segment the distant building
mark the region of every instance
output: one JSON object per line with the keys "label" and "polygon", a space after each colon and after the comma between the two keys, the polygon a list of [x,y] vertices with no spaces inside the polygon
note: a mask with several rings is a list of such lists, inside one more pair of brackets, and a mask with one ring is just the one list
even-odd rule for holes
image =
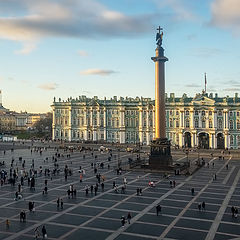
{"label": "distant building", "polygon": [[[149,98],[129,98],[129,97],[117,99],[117,97],[101,100],[96,97],[92,98],[88,98],[85,96],[81,96],[76,99],[69,98],[66,102],[59,99],[59,101],[54,100],[52,105],[53,113],[53,139],[73,141],[81,140],[98,141],[125,143],[136,143],[149,144],[154,137],[154,122],[155,116],[154,101]],[[170,97],[166,97],[166,115],[167,137],[171,140],[173,145],[184,147],[219,148],[240,148],[240,99],[236,93],[234,97],[228,96],[221,98],[216,95],[204,93],[198,94],[193,98],[189,97],[185,94],[181,97],[175,97],[174,93],[170,93]]]}
{"label": "distant building", "polygon": [[18,113],[14,111],[10,111],[10,110],[3,107],[2,102],[2,93],[0,89],[0,133],[9,133],[15,131],[22,130],[26,130],[33,127],[34,123],[35,123],[39,120],[46,117],[46,114],[35,114],[31,113],[23,112]]}

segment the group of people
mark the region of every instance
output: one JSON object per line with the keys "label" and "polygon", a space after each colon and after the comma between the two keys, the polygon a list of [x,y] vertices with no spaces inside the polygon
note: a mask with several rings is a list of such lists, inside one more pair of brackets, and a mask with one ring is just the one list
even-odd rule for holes
{"label": "group of people", "polygon": [[124,216],[121,217],[121,221],[122,227],[124,227],[126,222],[126,219],[129,225],[131,223],[131,219],[132,217],[130,212],[128,212],[127,218]]}
{"label": "group of people", "polygon": [[205,209],[206,205],[204,201],[203,202],[198,204],[198,207],[199,211],[204,210],[205,212]]}
{"label": "group of people", "polygon": [[26,213],[23,209],[20,213],[20,222],[25,222],[26,220]]}
{"label": "group of people", "polygon": [[72,183],[69,187],[69,190],[68,188],[67,193],[69,199],[71,194],[72,198],[75,197],[76,197],[77,192],[75,187],[75,189],[74,190]]}

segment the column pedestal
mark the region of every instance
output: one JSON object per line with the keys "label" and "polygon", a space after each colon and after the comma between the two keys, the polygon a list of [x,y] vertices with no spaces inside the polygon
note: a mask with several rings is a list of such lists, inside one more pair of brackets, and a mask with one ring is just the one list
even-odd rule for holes
{"label": "column pedestal", "polygon": [[167,168],[172,165],[171,146],[171,145],[170,141],[166,138],[162,138],[160,139],[156,139],[152,141],[151,146],[151,150],[149,158],[149,164],[151,168],[155,168],[157,169],[162,168],[160,169]]}

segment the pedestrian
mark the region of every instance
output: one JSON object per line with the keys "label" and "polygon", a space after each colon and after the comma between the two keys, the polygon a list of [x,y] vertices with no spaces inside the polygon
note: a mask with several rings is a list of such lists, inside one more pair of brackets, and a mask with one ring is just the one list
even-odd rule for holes
{"label": "pedestrian", "polygon": [[122,227],[124,227],[125,223],[126,219],[125,221],[125,216],[123,216],[122,215],[121,220]]}
{"label": "pedestrian", "polygon": [[142,188],[139,188],[139,193],[141,197],[142,195]]}
{"label": "pedestrian", "polygon": [[35,235],[35,239],[38,239],[40,236],[39,230],[37,226],[34,231]]}
{"label": "pedestrian", "polygon": [[228,165],[227,163],[226,168],[228,171]]}
{"label": "pedestrian", "polygon": [[94,189],[93,185],[91,185],[90,190],[91,190],[91,194],[93,194],[93,189]]}
{"label": "pedestrian", "polygon": [[24,221],[23,220],[23,211],[21,211],[20,214],[20,222]]}
{"label": "pedestrian", "polygon": [[6,229],[9,229],[10,225],[10,223],[9,219],[6,219]]}
{"label": "pedestrian", "polygon": [[45,226],[43,225],[42,229],[42,233],[43,239],[46,239],[47,237],[47,232]]}
{"label": "pedestrian", "polygon": [[128,212],[127,219],[129,224],[130,224],[131,218],[132,218],[130,212]]}
{"label": "pedestrian", "polygon": [[205,210],[205,202],[203,200],[202,205],[202,210]]}
{"label": "pedestrian", "polygon": [[191,191],[192,195],[194,195],[194,188],[192,188]]}
{"label": "pedestrian", "polygon": [[172,189],[172,184],[173,184],[171,180],[170,181],[170,186]]}
{"label": "pedestrian", "polygon": [[175,188],[176,185],[176,181],[174,179],[173,181],[173,187]]}
{"label": "pedestrian", "polygon": [[238,211],[237,207],[235,207],[234,212],[234,216],[236,219],[238,215]]}
{"label": "pedestrian", "polygon": [[214,161],[212,164],[212,168],[214,168]]}
{"label": "pedestrian", "polygon": [[159,203],[156,207],[156,211],[157,217],[161,211],[161,207]]}
{"label": "pedestrian", "polygon": [[88,192],[89,190],[87,185],[85,188],[86,197],[87,195],[88,197]]}
{"label": "pedestrian", "polygon": [[103,192],[104,190],[104,183],[102,181],[101,186]]}
{"label": "pedestrian", "polygon": [[58,197],[57,202],[57,207],[59,210],[60,204],[60,199]]}
{"label": "pedestrian", "polygon": [[235,207],[233,206],[231,207],[232,217],[234,217],[235,209]]}
{"label": "pedestrian", "polygon": [[201,203],[199,203],[198,206],[199,211],[201,211]]}
{"label": "pedestrian", "polygon": [[61,209],[63,209],[63,200],[61,198]]}
{"label": "pedestrian", "polygon": [[95,196],[97,195],[97,191],[98,189],[97,184],[94,188]]}
{"label": "pedestrian", "polygon": [[70,192],[71,194],[70,189],[67,190],[68,198],[70,198]]}
{"label": "pedestrian", "polygon": [[137,195],[139,196],[140,189],[138,187],[137,190]]}

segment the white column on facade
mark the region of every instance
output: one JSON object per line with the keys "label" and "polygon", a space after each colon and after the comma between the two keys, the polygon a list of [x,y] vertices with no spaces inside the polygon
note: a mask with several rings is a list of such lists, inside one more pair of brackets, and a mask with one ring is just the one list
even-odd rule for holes
{"label": "white column on facade", "polygon": [[93,130],[93,141],[96,141],[97,139],[97,134],[96,130]]}
{"label": "white column on facade", "polygon": [[56,109],[54,107],[53,109],[53,113],[52,128],[52,139],[53,141],[56,137],[56,128],[55,130],[56,122],[56,118],[55,113]]}
{"label": "white column on facade", "polygon": [[71,141],[72,137],[72,109],[70,108],[68,112],[69,114],[68,129],[69,129],[68,134],[68,140]]}
{"label": "white column on facade", "polygon": [[196,146],[200,145],[199,144],[199,138],[197,134],[196,136]]}
{"label": "white column on facade", "polygon": [[125,109],[123,108],[121,109],[120,110],[120,122],[119,120],[120,124],[120,137],[119,135],[120,139],[120,143],[124,144],[125,142],[126,137],[125,134],[125,130],[126,132],[125,127]]}
{"label": "white column on facade", "polygon": [[139,139],[140,143],[143,143],[143,112],[142,107],[139,111]]}
{"label": "white column on facade", "polygon": [[225,133],[224,136],[224,144],[225,148],[229,148],[229,137],[228,133]]}
{"label": "white column on facade", "polygon": [[152,118],[153,126],[152,130],[153,128],[153,134],[152,132],[153,136],[152,134],[153,139],[155,139],[155,112],[153,109],[152,115],[153,113]]}
{"label": "white column on facade", "polygon": [[90,125],[92,128],[93,124],[93,109],[91,109],[90,112]]}
{"label": "white column on facade", "polygon": [[199,128],[202,128],[202,113],[203,112],[199,111]]}
{"label": "white column on facade", "polygon": [[150,140],[149,125],[149,115],[150,117],[149,113],[149,109],[147,109],[146,116],[146,122],[147,126],[146,131],[146,140],[148,146],[150,144]]}
{"label": "white column on facade", "polygon": [[[194,127],[194,113],[193,109],[191,110],[190,111],[190,128],[193,129]],[[192,144],[192,146],[193,146],[193,145]]]}
{"label": "white column on facade", "polygon": [[103,125],[104,129],[104,141],[107,141],[107,110],[108,109],[104,108],[104,120],[102,121],[104,121]]}
{"label": "white column on facade", "polygon": [[217,111],[213,111],[213,128],[217,129]]}
{"label": "white column on facade", "polygon": [[209,148],[213,148],[213,141],[212,134],[209,133]]}
{"label": "white column on facade", "polygon": [[184,144],[183,139],[183,135],[180,131],[179,136],[179,147],[183,147]]}
{"label": "white column on facade", "polygon": [[189,133],[191,134],[191,147],[194,147],[194,134],[193,133]]}
{"label": "white column on facade", "polygon": [[183,119],[184,121],[183,116],[183,110],[180,110],[180,127],[183,128],[184,126],[184,124]]}
{"label": "white column on facade", "polygon": [[213,144],[213,148],[217,148],[217,137],[214,133],[213,135],[213,141],[214,139]]}
{"label": "white column on facade", "polygon": [[100,109],[98,109],[97,112],[97,126],[100,127]]}
{"label": "white column on facade", "polygon": [[212,147],[213,149],[217,148],[216,143],[216,138],[215,134],[212,134],[212,143],[213,143]]}

